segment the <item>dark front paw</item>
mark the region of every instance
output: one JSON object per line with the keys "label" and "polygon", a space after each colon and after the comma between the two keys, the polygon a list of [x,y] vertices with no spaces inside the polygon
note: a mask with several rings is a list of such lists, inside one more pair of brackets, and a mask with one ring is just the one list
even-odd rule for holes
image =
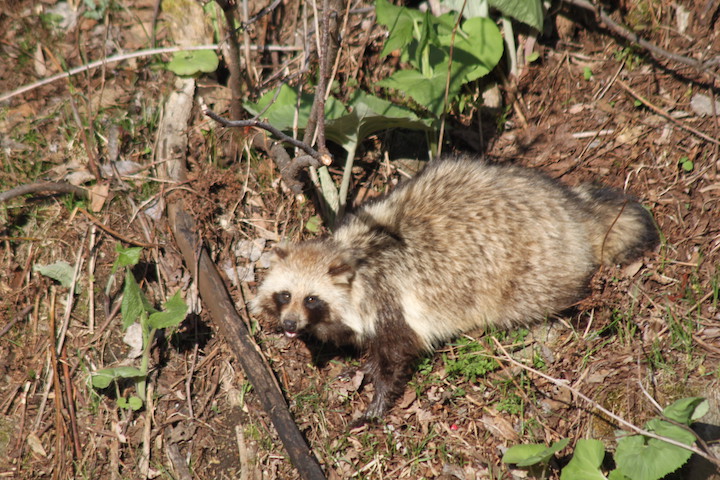
{"label": "dark front paw", "polygon": [[362,428],[366,426],[375,425],[381,423],[382,419],[378,417],[368,417],[367,412],[358,418],[350,422],[348,426],[349,430],[354,430]]}
{"label": "dark front paw", "polygon": [[345,382],[351,382],[359,388],[362,384],[366,375],[365,370],[361,367],[348,367],[343,370],[337,375],[336,379]]}

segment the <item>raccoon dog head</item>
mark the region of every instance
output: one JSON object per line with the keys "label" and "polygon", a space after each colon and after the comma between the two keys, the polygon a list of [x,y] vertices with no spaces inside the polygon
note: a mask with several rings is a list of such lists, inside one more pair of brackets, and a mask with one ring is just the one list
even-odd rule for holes
{"label": "raccoon dog head", "polygon": [[250,302],[251,313],[265,315],[276,320],[287,336],[295,338],[299,333],[308,333],[325,342],[329,341],[340,345],[357,343],[363,332],[358,323],[358,316],[352,304],[351,297],[352,286],[355,274],[355,267],[351,253],[346,250],[339,250],[331,240],[307,242],[295,245],[282,245],[275,248],[272,266],[265,280],[258,290],[257,297]]}

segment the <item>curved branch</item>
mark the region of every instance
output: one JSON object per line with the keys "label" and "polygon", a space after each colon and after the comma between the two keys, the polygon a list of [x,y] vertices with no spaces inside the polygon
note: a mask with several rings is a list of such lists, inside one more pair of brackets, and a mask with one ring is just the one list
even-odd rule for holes
{"label": "curved branch", "polygon": [[225,127],[255,127],[263,129],[271,133],[281,141],[289,143],[294,146],[301,149],[317,161],[324,165],[329,165],[333,162],[329,155],[322,154],[305,143],[298,140],[287,135],[278,129],[271,125],[257,120],[243,120],[237,121],[229,120],[217,114],[205,106],[203,106],[203,113]]}
{"label": "curved branch", "polygon": [[63,182],[43,182],[41,183],[36,183],[23,185],[16,187],[4,192],[0,193],[0,203],[5,202],[19,196],[30,194],[45,192],[52,193],[62,193],[73,194],[84,199],[90,198],[87,190],[78,186]]}

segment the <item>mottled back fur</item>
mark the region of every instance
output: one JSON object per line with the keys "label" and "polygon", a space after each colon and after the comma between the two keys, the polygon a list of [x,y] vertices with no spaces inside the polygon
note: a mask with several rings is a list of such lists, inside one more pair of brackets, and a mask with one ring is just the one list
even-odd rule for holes
{"label": "mottled back fur", "polygon": [[306,331],[324,341],[354,344],[368,351],[368,370],[377,391],[364,418],[380,417],[403,388],[412,370],[413,362],[421,353],[466,331],[490,326],[508,328],[517,325],[525,325],[567,308],[583,296],[589,278],[601,263],[610,264],[631,259],[658,241],[651,217],[642,206],[615,190],[592,186],[569,188],[531,169],[491,165],[468,158],[431,162],[425,170],[383,198],[366,204],[349,216],[332,237],[278,248],[275,263],[251,304],[252,312],[276,318],[290,336]]}

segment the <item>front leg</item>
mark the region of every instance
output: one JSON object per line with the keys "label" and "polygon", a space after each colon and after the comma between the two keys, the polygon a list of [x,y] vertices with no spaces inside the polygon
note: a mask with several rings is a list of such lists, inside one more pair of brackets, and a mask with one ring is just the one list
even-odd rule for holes
{"label": "front leg", "polygon": [[369,375],[369,380],[373,383],[375,391],[374,396],[359,423],[370,422],[381,419],[403,393],[406,385],[412,376],[417,362],[424,352],[418,336],[403,322],[400,334],[379,335],[368,342],[366,371]]}

